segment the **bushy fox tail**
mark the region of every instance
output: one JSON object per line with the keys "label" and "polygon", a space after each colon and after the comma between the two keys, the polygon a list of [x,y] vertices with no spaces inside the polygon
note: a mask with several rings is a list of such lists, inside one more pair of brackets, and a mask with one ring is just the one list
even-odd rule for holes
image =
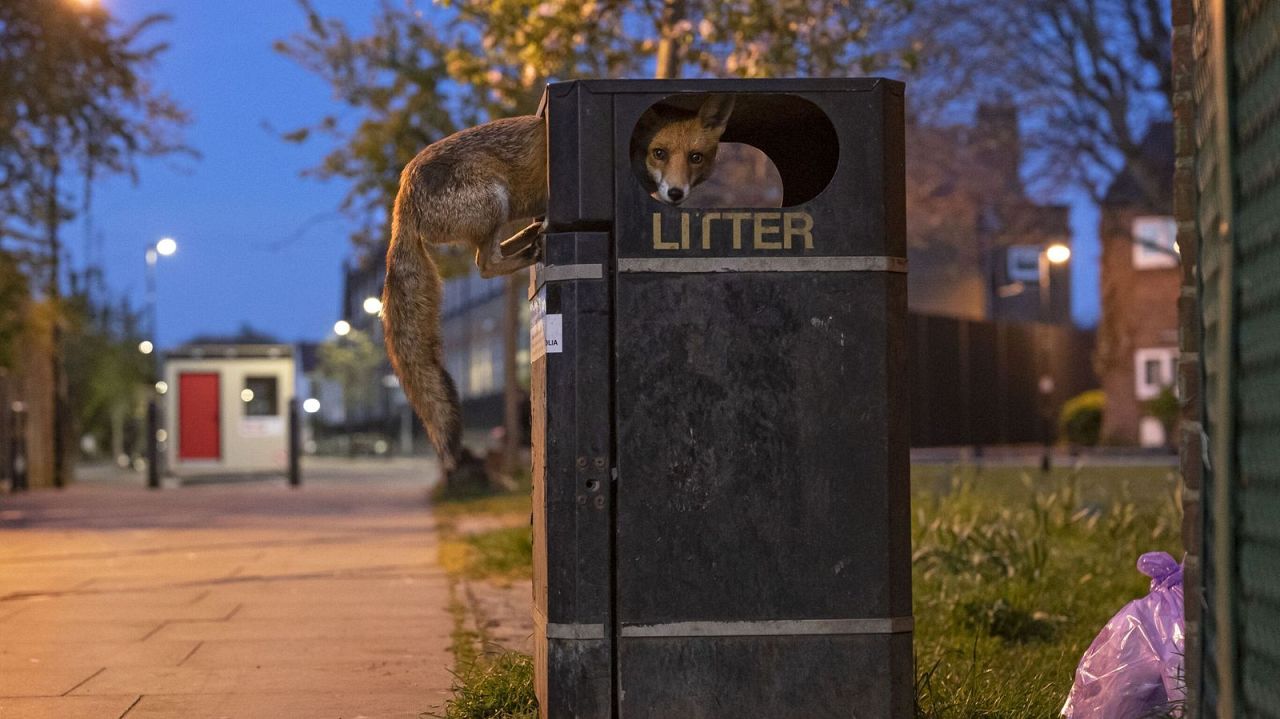
{"label": "bushy fox tail", "polygon": [[386,261],[387,271],[384,285],[382,314],[386,349],[406,396],[424,425],[446,475],[457,467],[461,454],[461,416],[459,399],[455,384],[445,368],[442,342],[441,315],[443,289],[440,274],[426,243],[416,235],[416,229],[395,217]]}

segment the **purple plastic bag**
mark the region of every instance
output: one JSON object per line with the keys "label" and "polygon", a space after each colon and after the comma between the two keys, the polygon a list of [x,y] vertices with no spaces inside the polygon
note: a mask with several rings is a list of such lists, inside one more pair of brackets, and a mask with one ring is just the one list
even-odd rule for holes
{"label": "purple plastic bag", "polygon": [[1073,686],[1061,714],[1069,719],[1137,719],[1167,708],[1184,698],[1183,666],[1184,630],[1182,568],[1168,553],[1153,552],[1140,556],[1137,565],[1139,571],[1152,578],[1150,594],[1127,604],[1110,620],[1085,652],[1078,666]]}

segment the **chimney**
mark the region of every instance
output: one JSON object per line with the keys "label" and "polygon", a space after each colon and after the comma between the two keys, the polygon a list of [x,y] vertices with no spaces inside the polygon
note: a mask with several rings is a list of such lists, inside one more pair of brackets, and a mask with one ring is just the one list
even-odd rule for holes
{"label": "chimney", "polygon": [[992,103],[978,105],[974,140],[978,162],[997,177],[1001,191],[1021,197],[1023,193],[1023,187],[1019,175],[1021,156],[1017,108],[1007,99],[999,99]]}

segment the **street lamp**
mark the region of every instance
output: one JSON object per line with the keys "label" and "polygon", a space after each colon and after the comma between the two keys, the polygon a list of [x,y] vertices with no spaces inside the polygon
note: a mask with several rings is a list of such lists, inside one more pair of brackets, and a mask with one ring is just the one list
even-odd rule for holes
{"label": "street lamp", "polygon": [[1062,264],[1068,261],[1071,256],[1071,251],[1070,247],[1062,243],[1054,243],[1045,248],[1045,255],[1048,261],[1052,264]]}
{"label": "street lamp", "polygon": [[[157,351],[152,363],[152,371],[156,395],[150,398],[147,409],[147,486],[152,489],[159,489],[160,483],[162,453],[159,446],[168,440],[167,432],[161,428],[161,413],[160,404],[156,397],[167,392],[168,385],[159,378],[159,357]],[[149,340],[140,341],[139,350],[143,355],[151,355],[158,348],[156,286],[156,266],[159,258],[173,255],[177,250],[177,242],[171,237],[165,236],[148,246],[145,251],[148,324]]]}
{"label": "street lamp", "polygon": [[352,329],[350,323],[345,320],[340,320],[334,323],[333,330],[338,337],[343,337],[348,335]]}
{"label": "street lamp", "polygon": [[[177,250],[177,242],[171,237],[165,236],[146,248],[145,257],[147,271],[146,276],[148,323],[148,330],[151,340],[148,344],[153,346],[158,343],[157,331],[156,280],[156,266],[160,256],[172,256]],[[151,350],[146,350],[143,354],[149,354]]]}
{"label": "street lamp", "polygon": [[376,297],[367,297],[363,303],[363,308],[365,312],[371,315],[378,315],[381,311],[383,306],[381,300]]}
{"label": "street lamp", "polygon": [[[1050,400],[1055,388],[1050,355],[1051,351],[1046,338],[1040,342],[1041,370],[1038,386],[1042,416],[1043,448],[1041,460],[1041,470],[1046,473],[1051,469],[1052,425],[1050,414]],[[1051,305],[1052,295],[1050,290],[1052,266],[1066,264],[1072,255],[1070,247],[1064,243],[1054,242],[1044,247],[1040,253],[1038,265],[1039,303],[1040,307],[1039,318],[1042,325],[1048,325],[1054,320]],[[1042,337],[1047,338],[1049,330],[1047,326],[1041,326],[1038,331]]]}

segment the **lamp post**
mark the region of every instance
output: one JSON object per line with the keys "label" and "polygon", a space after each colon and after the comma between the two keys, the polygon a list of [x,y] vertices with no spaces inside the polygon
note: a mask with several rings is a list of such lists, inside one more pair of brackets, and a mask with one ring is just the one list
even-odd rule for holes
{"label": "lamp post", "polygon": [[[355,458],[354,433],[352,415],[353,405],[351,399],[351,388],[352,380],[350,372],[344,371],[340,380],[342,395],[342,421],[346,442],[346,452],[349,458]],[[333,331],[336,336],[339,345],[345,342],[353,330],[351,323],[344,319],[334,322]]]}
{"label": "lamp post", "polygon": [[[390,386],[387,381],[388,376],[394,378],[394,375],[385,375],[379,383],[381,389],[376,397],[378,406],[374,410],[376,423],[385,429],[385,423],[390,415]],[[372,337],[377,337],[378,324],[377,320],[381,315],[383,304],[380,298],[376,296],[370,296],[363,300],[362,307],[365,313],[375,318],[375,322],[370,326],[369,333]],[[382,415],[376,415],[379,411]]]}
{"label": "lamp post", "polygon": [[146,297],[148,317],[148,334],[150,338],[152,348],[158,345],[157,328],[156,275],[156,267],[159,257],[173,255],[177,249],[177,242],[172,237],[164,237],[153,244],[148,246],[145,253],[146,269]]}
{"label": "lamp post", "polygon": [[160,458],[161,454],[159,449],[161,428],[159,403],[157,397],[161,392],[160,388],[164,383],[160,381],[157,324],[156,279],[156,266],[160,257],[173,255],[177,249],[177,242],[172,237],[163,237],[148,247],[145,252],[148,325],[147,332],[150,338],[142,340],[139,344],[139,351],[145,355],[153,355],[151,378],[157,391],[149,399],[147,413],[147,484],[149,488],[156,489],[160,488]]}
{"label": "lamp post", "polygon": [[1043,449],[1040,463],[1042,472],[1048,473],[1052,467],[1051,452],[1053,439],[1052,420],[1050,413],[1050,398],[1056,388],[1052,371],[1051,350],[1048,340],[1049,325],[1053,322],[1051,283],[1051,273],[1053,265],[1062,265],[1069,261],[1071,254],[1071,248],[1064,243],[1056,242],[1042,248],[1038,260],[1039,318],[1042,326],[1038,330],[1043,338],[1040,343],[1041,370],[1037,388],[1040,398],[1042,421]]}

